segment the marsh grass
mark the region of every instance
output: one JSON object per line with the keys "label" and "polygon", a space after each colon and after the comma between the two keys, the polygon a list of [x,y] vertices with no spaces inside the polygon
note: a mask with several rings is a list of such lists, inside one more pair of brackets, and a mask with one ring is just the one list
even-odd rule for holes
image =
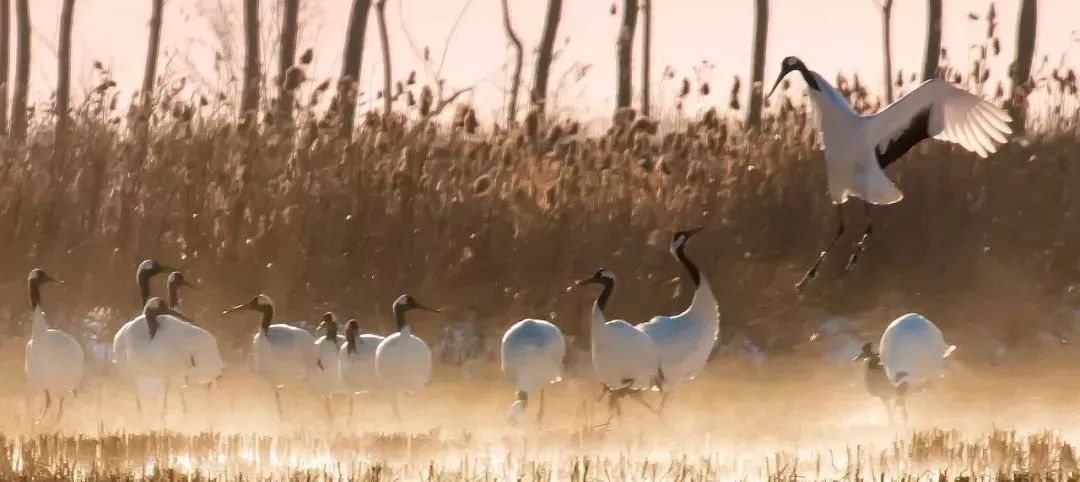
{"label": "marsh grass", "polygon": [[[17,314],[25,296],[21,281],[30,266],[44,266],[72,285],[50,309],[71,324],[93,309],[106,306],[110,329],[139,308],[130,282],[132,266],[148,255],[182,267],[209,290],[190,293],[187,307],[217,333],[247,334],[250,323],[218,321],[220,309],[263,291],[274,297],[283,316],[301,319],[328,307],[386,322],[390,300],[406,290],[447,309],[449,319],[477,319],[496,330],[526,315],[553,318],[572,334],[581,331],[585,300],[561,294],[568,282],[603,265],[613,268],[622,280],[611,309],[633,320],[680,309],[687,295],[675,279],[680,272],[665,252],[670,231],[698,224],[707,228],[691,249],[702,262],[723,307],[725,339],[740,332],[783,348],[803,335],[791,325],[823,311],[929,311],[946,329],[974,322],[1001,327],[1008,318],[1027,317],[1054,304],[1077,273],[1078,205],[1076,78],[1072,70],[1046,63],[1031,86],[1051,108],[1033,120],[1037,133],[1012,142],[987,161],[942,143],[926,143],[889,171],[907,196],[902,205],[874,210],[878,230],[856,272],[842,274],[842,260],[828,267],[805,296],[791,289],[835,225],[805,100],[784,91],[770,106],[761,132],[742,131],[738,103],[721,112],[709,107],[708,78],[686,81],[660,122],[626,111],[617,113],[605,133],[554,114],[545,126],[532,114],[521,127],[481,124],[471,106],[450,102],[452,94],[412,76],[395,83],[393,116],[365,112],[350,140],[341,136],[331,81],[308,80],[299,64],[290,84],[298,100],[295,125],[275,119],[270,108],[255,126],[238,126],[231,95],[197,92],[182,79],[167,79],[152,105],[150,154],[141,160],[130,126],[149,110],[127,102],[104,67],[96,66],[97,83],[75,107],[70,157],[50,164],[53,137],[49,105],[37,105],[26,146],[7,145],[0,169],[0,249],[10,259],[0,267],[0,300]],[[839,89],[863,112],[881,105],[856,77],[836,79]],[[984,62],[970,75],[947,66],[942,71],[972,89],[993,81]],[[861,225],[861,214],[849,211],[849,225]]]}
{"label": "marsh grass", "polygon": [[517,480],[521,481],[658,480],[759,480],[782,481],[807,480],[949,480],[953,481],[998,480],[1065,481],[1077,478],[1074,447],[1050,432],[1027,434],[998,430],[971,439],[955,431],[935,429],[898,438],[889,446],[874,448],[860,445],[810,450],[804,453],[778,452],[751,457],[729,453],[673,454],[656,447],[616,447],[601,451],[568,445],[561,447],[539,445],[530,451],[511,454],[503,447],[484,446],[465,437],[451,438],[435,432],[410,436],[370,434],[324,438],[299,434],[280,437],[160,432],[69,437],[50,435],[0,440],[0,476],[6,479],[111,481],[116,480],[328,480],[372,481],[387,480]]}

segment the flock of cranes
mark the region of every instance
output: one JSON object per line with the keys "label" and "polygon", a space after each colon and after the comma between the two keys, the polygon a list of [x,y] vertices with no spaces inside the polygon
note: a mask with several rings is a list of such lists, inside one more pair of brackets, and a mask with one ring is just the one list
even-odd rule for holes
{"label": "flock of cranes", "polygon": [[[807,83],[826,162],[829,192],[839,215],[839,230],[796,286],[802,291],[846,229],[840,207],[851,198],[861,199],[869,216],[869,205],[897,203],[903,196],[883,170],[929,136],[951,141],[985,158],[1007,139],[1009,117],[993,105],[942,80],[929,80],[877,114],[860,117],[822,76],[810,70],[796,57],[784,58],[777,84],[790,72],[799,72]],[[405,293],[393,302],[396,331],[386,336],[362,334],[359,320],[349,319],[342,337],[334,314],[324,314],[317,339],[303,328],[276,321],[274,303],[263,293],[222,313],[256,312],[260,320],[253,338],[254,371],[274,389],[278,415],[284,416],[280,388],[307,381],[325,400],[330,417],[330,396],[378,390],[391,396],[393,415],[400,417],[398,397],[424,389],[432,375],[432,355],[429,346],[413,333],[406,316],[411,310],[438,312]],[[600,288],[591,311],[590,352],[593,372],[609,402],[609,420],[621,414],[621,400],[627,397],[660,414],[675,387],[701,373],[719,337],[719,305],[703,273],[685,252],[685,246],[701,228],[674,233],[669,252],[683,266],[695,292],[687,309],[675,316],[658,316],[636,326],[624,320],[609,320],[604,309],[615,290],[616,274],[604,268],[566,289]],[[140,412],[143,394],[161,393],[164,413],[170,383],[207,384],[217,380],[224,367],[215,337],[179,310],[179,288],[191,285],[182,273],[151,259],[138,265],[136,280],[143,304],[141,313],[120,327],[113,340],[113,363],[117,370],[133,382]],[[915,313],[895,319],[882,334],[879,353],[867,342],[855,360],[864,362],[867,390],[885,403],[891,416],[897,407],[906,415],[906,394],[931,386],[954,347],[946,344],[940,330],[930,321]],[[544,388],[563,379],[567,346],[559,326],[545,320],[525,319],[511,326],[502,337],[501,360],[503,373],[514,386],[516,395],[510,409],[510,420],[518,421],[533,398],[538,399],[537,419],[543,419]],[[44,392],[45,404],[39,418],[43,418],[57,395],[57,418],[62,415],[64,395],[80,388],[85,367],[83,349],[72,336],[48,326],[40,288],[48,283],[63,284],[37,268],[27,278],[34,327],[26,351],[26,375],[31,388]],[[167,301],[151,295],[150,279],[169,271]],[[866,228],[846,266],[852,268],[873,230],[868,215]],[[650,389],[663,392],[659,408],[651,407],[641,395]]]}

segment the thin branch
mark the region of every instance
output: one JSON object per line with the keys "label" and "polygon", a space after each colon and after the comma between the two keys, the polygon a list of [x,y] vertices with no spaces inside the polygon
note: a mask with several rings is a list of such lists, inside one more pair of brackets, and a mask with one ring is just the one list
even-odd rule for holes
{"label": "thin branch", "polygon": [[466,12],[474,0],[467,0],[460,11],[451,28],[445,40],[440,60],[439,66],[436,72],[438,77],[440,76],[444,65],[447,54],[449,51],[451,42],[458,27]]}

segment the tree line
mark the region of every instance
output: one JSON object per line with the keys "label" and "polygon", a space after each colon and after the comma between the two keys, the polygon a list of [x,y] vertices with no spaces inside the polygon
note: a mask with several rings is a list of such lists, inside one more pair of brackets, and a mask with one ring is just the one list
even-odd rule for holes
{"label": "tree line", "polygon": [[[28,0],[4,0],[0,0],[0,134],[16,145],[26,140],[28,117],[27,99],[31,56],[31,21]],[[338,80],[336,102],[341,115],[341,134],[350,137],[355,122],[360,74],[370,13],[375,12],[383,63],[381,94],[383,115],[390,115],[393,109],[392,86],[393,75],[385,13],[387,0],[353,0],[343,45],[340,76]],[[611,4],[611,14],[619,16],[619,32],[616,41],[616,108],[632,107],[635,34],[642,30],[639,109],[644,116],[651,113],[652,0],[621,0],[621,5]],[[282,9],[277,73],[273,84],[275,98],[269,100],[278,119],[290,123],[295,109],[294,89],[302,76],[297,69],[297,35],[299,28],[300,0],[280,0]],[[1021,0],[1016,39],[1016,54],[1008,72],[1012,85],[1006,107],[1015,121],[1014,129],[1023,130],[1026,117],[1026,98],[1031,89],[1030,79],[1037,25],[1037,0]],[[244,65],[238,117],[240,125],[255,124],[264,92],[260,92],[264,74],[260,56],[260,0],[243,0]],[[59,162],[66,154],[70,125],[71,36],[76,0],[62,0],[57,55],[57,76],[55,96],[55,158]],[[547,106],[550,70],[563,9],[563,0],[547,0],[542,32],[535,55],[528,111],[542,122]],[[138,140],[137,157],[145,156],[159,54],[165,0],[152,0],[145,68],[139,98],[140,115],[132,128]],[[745,123],[750,129],[758,126],[762,117],[764,68],[768,42],[769,0],[756,0],[752,46],[751,85]],[[513,27],[508,0],[501,0],[501,16],[506,39],[514,54],[505,120],[509,126],[517,123],[524,56],[523,42]],[[927,23],[924,59],[921,75],[923,80],[941,75],[942,0],[927,0]],[[894,101],[891,50],[891,23],[894,0],[874,0],[882,12],[883,66],[883,92],[886,102]],[[10,109],[8,104],[9,64],[12,11],[15,18],[16,45]],[[445,106],[456,94],[443,98],[440,91],[439,107]]]}

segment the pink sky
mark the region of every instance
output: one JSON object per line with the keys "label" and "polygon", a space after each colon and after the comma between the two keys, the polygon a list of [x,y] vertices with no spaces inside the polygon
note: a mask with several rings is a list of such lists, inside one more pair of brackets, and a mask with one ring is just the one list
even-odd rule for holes
{"label": "pink sky", "polygon": [[[421,66],[402,33],[400,17],[405,16],[410,35],[420,47],[429,46],[435,60],[447,51],[443,74],[451,86],[477,85],[473,100],[484,114],[499,109],[506,77],[500,67],[510,58],[500,22],[499,0],[389,0],[387,9],[396,78]],[[781,57],[798,54],[811,68],[831,77],[834,73],[858,71],[866,81],[879,86],[881,73],[880,16],[872,0],[772,0],[766,80],[774,79]],[[754,2],[750,0],[654,0],[654,80],[669,65],[680,76],[693,76],[693,67],[705,59],[716,65],[710,75],[715,93],[707,102],[724,105],[733,75],[748,76]],[[138,86],[144,61],[149,0],[77,0],[74,31],[74,81],[76,96],[90,80],[90,64],[96,59],[111,67],[122,91],[130,92]],[[557,46],[563,46],[552,72],[552,85],[575,61],[592,65],[583,83],[562,94],[560,108],[606,113],[611,105],[614,82],[614,45],[618,19],[609,15],[610,0],[566,0]],[[239,42],[240,0],[167,0],[163,53],[171,70],[182,75],[196,69],[203,78],[214,79],[212,62],[220,43],[209,27],[208,13],[222,6],[234,15],[233,36]],[[300,48],[315,48],[315,77],[333,76],[338,70],[349,5],[349,0],[305,1]],[[1080,62],[1071,51],[1080,45],[1080,3],[1075,0],[1041,0],[1037,52],[1076,67]],[[45,98],[55,81],[55,44],[60,0],[35,0],[31,5],[34,33],[34,63],[31,89],[36,98]],[[909,72],[921,66],[926,0],[895,0],[894,13],[893,67]],[[990,3],[985,0],[945,1],[943,43],[956,63],[967,66],[973,58],[966,47],[983,36],[986,24],[967,20],[968,11],[984,15]],[[529,53],[538,42],[546,0],[510,0],[514,23]],[[1003,62],[993,71],[1003,73],[1013,51],[1018,0],[997,1]],[[362,77],[371,86],[381,73],[376,26],[372,14]],[[264,1],[264,28],[269,39],[277,21],[270,11],[280,2]],[[465,4],[470,4],[449,46],[445,43],[454,20]],[[669,104],[674,84],[658,100]],[[527,53],[525,83],[529,82],[531,55]]]}

